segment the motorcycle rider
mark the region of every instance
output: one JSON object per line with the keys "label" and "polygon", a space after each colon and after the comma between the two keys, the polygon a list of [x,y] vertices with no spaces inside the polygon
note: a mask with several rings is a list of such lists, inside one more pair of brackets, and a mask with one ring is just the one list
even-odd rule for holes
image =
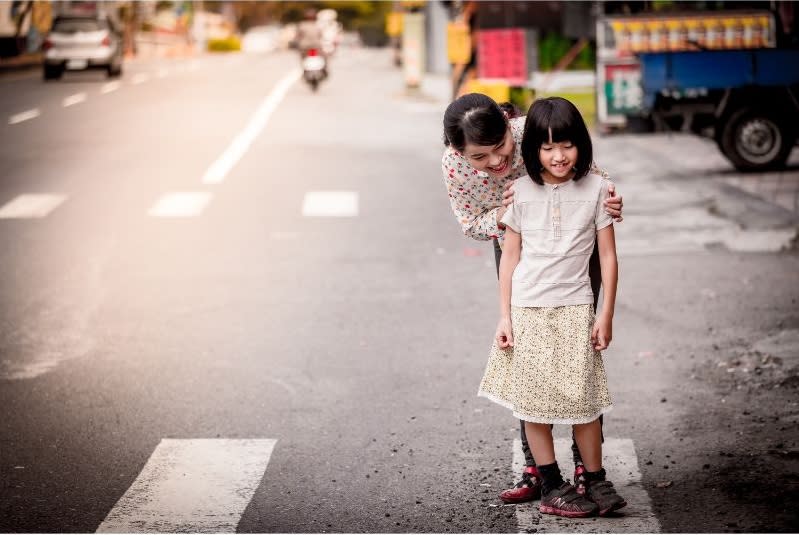
{"label": "motorcycle rider", "polygon": [[316,11],[313,9],[307,9],[304,14],[304,20],[299,23],[297,31],[297,47],[299,51],[301,62],[307,55],[309,50],[315,49],[318,55],[325,59],[324,75],[327,76],[327,58],[322,48],[323,36],[322,30],[317,22]]}

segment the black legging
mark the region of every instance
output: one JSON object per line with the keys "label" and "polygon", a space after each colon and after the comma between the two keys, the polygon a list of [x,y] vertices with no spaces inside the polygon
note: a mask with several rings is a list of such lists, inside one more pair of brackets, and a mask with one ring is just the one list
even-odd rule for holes
{"label": "black legging", "polygon": [[[601,273],[598,250],[596,243],[594,249],[589,261],[589,276],[592,290],[594,297],[594,311],[597,307],[599,293],[601,286]],[[524,421],[520,419],[520,432],[523,452],[527,466],[535,466],[536,464],[528,443],[526,435]],[[499,278],[499,267],[502,251],[497,239],[493,239],[497,275]],[[573,434],[573,439],[571,448],[575,465],[582,464],[582,459]],[[599,415],[601,439],[604,443],[603,424],[603,415]]]}

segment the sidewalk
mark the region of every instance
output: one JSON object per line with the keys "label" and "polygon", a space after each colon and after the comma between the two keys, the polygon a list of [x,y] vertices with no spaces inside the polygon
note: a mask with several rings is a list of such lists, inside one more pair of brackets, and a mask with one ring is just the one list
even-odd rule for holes
{"label": "sidewalk", "polygon": [[42,54],[38,52],[36,53],[27,53],[7,58],[0,58],[0,75],[10,72],[15,72],[40,68],[42,63]]}
{"label": "sidewalk", "polygon": [[[199,55],[195,45],[187,42],[184,36],[159,33],[154,32],[150,33],[140,32],[136,37],[137,54],[124,57],[126,62],[144,61],[155,58],[189,58]],[[41,69],[43,58],[42,52],[34,52],[6,58],[0,58],[0,77],[7,74]]]}

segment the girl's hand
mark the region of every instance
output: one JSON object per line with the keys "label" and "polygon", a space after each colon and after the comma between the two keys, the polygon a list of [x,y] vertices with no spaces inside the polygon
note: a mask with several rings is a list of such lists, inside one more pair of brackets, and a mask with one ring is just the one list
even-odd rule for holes
{"label": "girl's hand", "polygon": [[513,201],[515,180],[508,184],[503,192],[502,197],[502,206],[507,207],[511,205]]}
{"label": "girl's hand", "polygon": [[594,350],[604,350],[610,345],[612,338],[612,319],[600,315],[596,320],[592,330],[591,338],[591,342],[594,346]]}
{"label": "girl's hand", "polygon": [[495,338],[497,345],[500,349],[506,349],[514,346],[512,328],[512,326],[510,318],[502,318],[499,322],[495,334]]}
{"label": "girl's hand", "polygon": [[623,200],[621,196],[616,194],[615,185],[611,182],[609,183],[608,192],[609,196],[603,201],[605,207],[605,211],[617,222],[622,222],[623,220],[622,214]]}

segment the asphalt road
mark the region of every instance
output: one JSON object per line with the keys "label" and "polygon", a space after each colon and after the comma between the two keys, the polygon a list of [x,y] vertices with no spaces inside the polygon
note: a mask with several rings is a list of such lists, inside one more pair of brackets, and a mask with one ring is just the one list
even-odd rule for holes
{"label": "asphalt road", "polygon": [[[588,525],[550,524],[515,507],[501,507],[495,495],[513,481],[513,448],[518,426],[507,411],[475,396],[495,324],[496,280],[490,246],[463,238],[449,210],[440,175],[442,99],[433,92],[407,95],[386,51],[342,50],[317,95],[293,76],[298,64],[293,53],[138,62],[113,87],[99,74],[68,74],[62,81],[44,84],[36,73],[0,79],[1,156],[0,213],[23,194],[39,203],[40,217],[0,217],[0,408],[0,530],[7,532],[94,532],[109,518],[146,518],[135,510],[136,491],[149,499],[150,515],[167,509],[167,497],[184,496],[179,506],[205,501],[210,516],[233,515],[232,527],[243,532],[480,532],[624,530],[635,515]],[[799,257],[792,247],[796,221],[784,209],[691,177],[691,159],[655,138],[598,139],[597,160],[616,178],[628,215],[619,227],[621,278],[614,344],[605,356],[616,408],[608,417],[605,434],[635,448],[637,507],[654,531],[797,531],[799,440],[797,430]],[[230,502],[191,484],[194,469],[230,491]],[[691,142],[684,148],[720,169],[727,165],[704,144]],[[175,193],[191,194],[177,207],[194,211],[179,218],[158,202]],[[253,461],[240,468],[226,456],[235,450]],[[205,531],[206,520],[194,517],[184,528]],[[333,213],[314,213],[313,192],[323,195],[320,208]],[[39,115],[20,122],[10,119],[35,108]],[[741,225],[741,219],[754,214],[758,225]],[[208,169],[224,170],[209,183]]]}

